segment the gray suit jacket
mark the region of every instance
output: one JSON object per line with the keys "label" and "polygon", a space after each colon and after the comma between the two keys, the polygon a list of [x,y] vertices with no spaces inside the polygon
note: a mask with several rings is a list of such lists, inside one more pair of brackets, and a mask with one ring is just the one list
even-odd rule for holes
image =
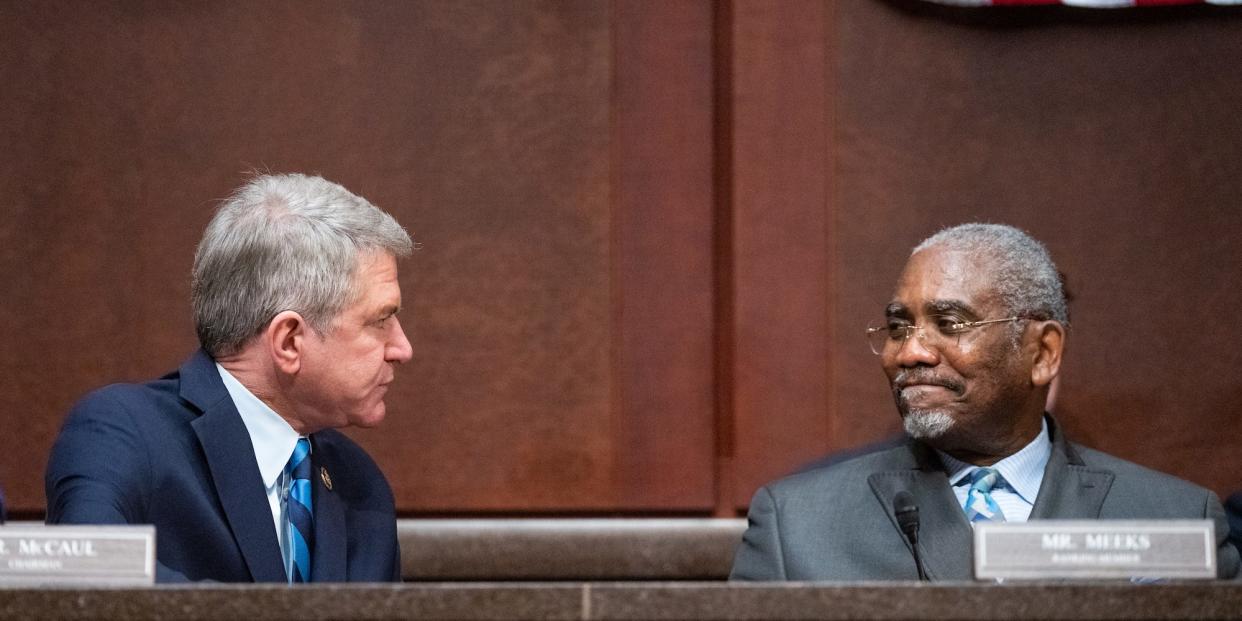
{"label": "gray suit jacket", "polygon": [[[917,580],[917,570],[907,541],[899,529],[892,509],[893,496],[902,489],[911,492],[920,510],[919,551],[930,580],[972,580],[972,529],[950,487],[937,453],[923,444],[913,443],[869,454],[833,466],[794,475],[763,487],[755,495],[750,506],[748,528],[737,551],[731,575],[734,580]],[[1219,576],[1227,579],[1238,575],[1239,552],[1225,541],[1229,530],[1220,501],[1212,492],[1171,476],[1068,442],[1049,416],[1053,449],[1030,519],[1213,519],[1216,524]]]}

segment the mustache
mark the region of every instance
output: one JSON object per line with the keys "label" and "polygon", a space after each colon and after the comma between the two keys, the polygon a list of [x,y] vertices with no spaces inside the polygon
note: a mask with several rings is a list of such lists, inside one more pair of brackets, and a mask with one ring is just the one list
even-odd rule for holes
{"label": "mustache", "polygon": [[901,371],[893,378],[891,383],[894,394],[900,398],[902,390],[913,385],[934,385],[944,387],[960,395],[964,392],[965,385],[956,379],[937,376],[933,370],[924,368],[914,368]]}

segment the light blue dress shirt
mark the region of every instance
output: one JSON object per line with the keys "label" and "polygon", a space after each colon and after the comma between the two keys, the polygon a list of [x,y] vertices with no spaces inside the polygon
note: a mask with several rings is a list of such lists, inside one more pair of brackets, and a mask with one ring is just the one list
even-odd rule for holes
{"label": "light blue dress shirt", "polygon": [[[1039,491],[1046,466],[1051,455],[1052,448],[1047,423],[1045,418],[1040,434],[1019,451],[990,466],[999,471],[1006,484],[991,491],[991,495],[999,506],[1007,522],[1024,522],[1028,520]],[[945,453],[937,450],[949,476],[949,481],[960,505],[964,511],[968,492],[970,475],[980,467],[960,461]]]}

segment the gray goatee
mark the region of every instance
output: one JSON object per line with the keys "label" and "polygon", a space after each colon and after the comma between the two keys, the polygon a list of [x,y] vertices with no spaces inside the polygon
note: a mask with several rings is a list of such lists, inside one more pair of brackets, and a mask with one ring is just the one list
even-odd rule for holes
{"label": "gray goatee", "polygon": [[931,411],[909,410],[903,418],[903,427],[907,435],[918,440],[922,440],[938,438],[950,430],[954,424],[954,419],[946,413],[935,410]]}

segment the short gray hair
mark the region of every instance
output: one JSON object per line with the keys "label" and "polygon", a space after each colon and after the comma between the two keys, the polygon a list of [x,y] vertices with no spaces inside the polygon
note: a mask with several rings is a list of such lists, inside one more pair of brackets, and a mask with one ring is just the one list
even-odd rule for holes
{"label": "short gray hair", "polygon": [[1009,225],[975,223],[967,223],[943,229],[918,244],[911,254],[936,246],[943,246],[952,250],[965,252],[987,261],[993,287],[1011,315],[1038,320],[1057,320],[1068,327],[1069,321],[1068,306],[1062,278],[1045,246],[1023,231]]}
{"label": "short gray hair", "polygon": [[197,333],[202,347],[213,356],[232,355],[263,330],[275,315],[288,309],[298,312],[317,331],[325,335],[336,315],[356,299],[355,274],[361,253],[381,251],[396,257],[408,256],[414,246],[408,234],[391,216],[337,184],[316,176],[286,174],[256,176],[223,202],[209,224],[197,249],[192,272],[192,304]]}

